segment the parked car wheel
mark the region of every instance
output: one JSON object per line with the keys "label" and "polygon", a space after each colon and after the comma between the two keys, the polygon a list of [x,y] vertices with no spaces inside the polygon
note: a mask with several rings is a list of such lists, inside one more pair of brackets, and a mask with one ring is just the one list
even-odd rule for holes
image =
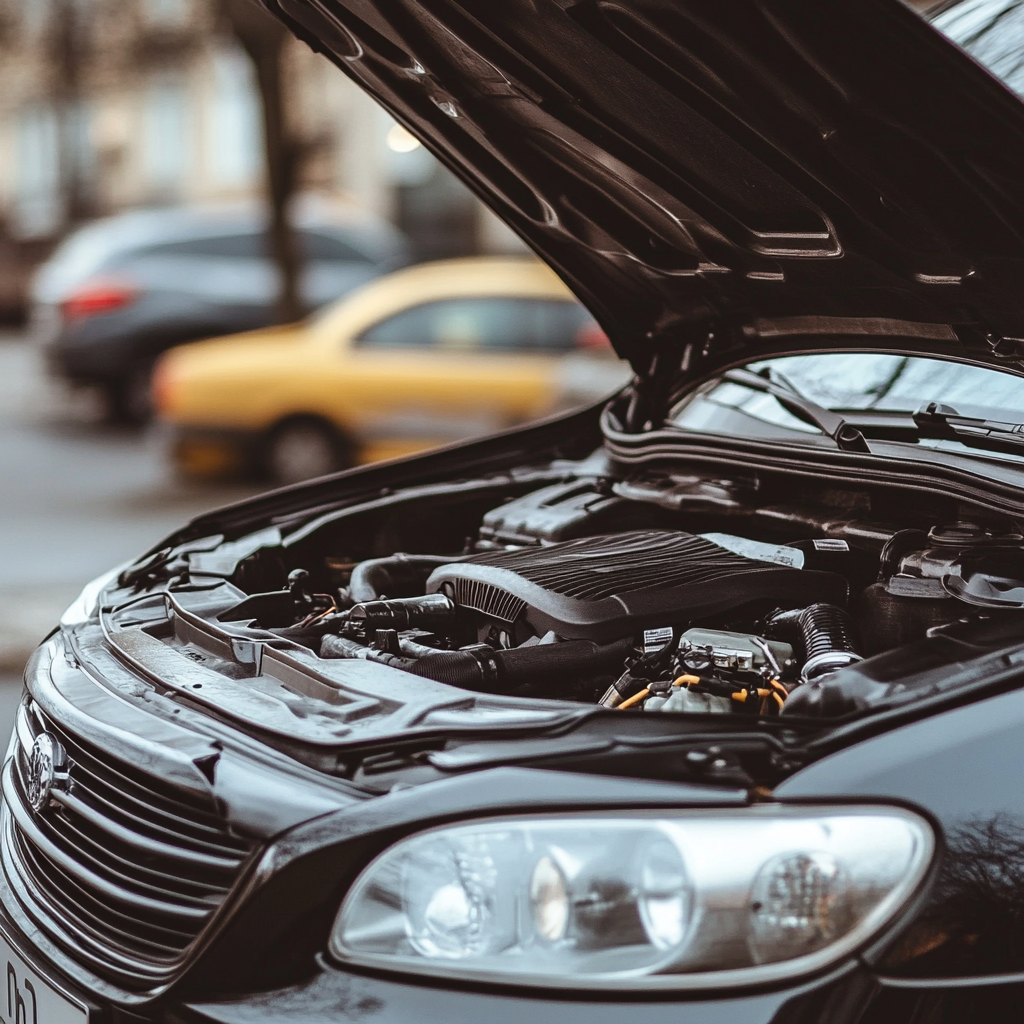
{"label": "parked car wheel", "polygon": [[153,410],[151,398],[152,365],[146,364],[134,367],[126,376],[110,380],[103,385],[108,417],[115,422],[130,424],[143,424],[149,420]]}
{"label": "parked car wheel", "polygon": [[270,435],[264,452],[264,468],[271,481],[282,485],[294,483],[336,472],[351,465],[351,459],[344,444],[333,429],[326,423],[312,419],[294,419],[279,425]]}

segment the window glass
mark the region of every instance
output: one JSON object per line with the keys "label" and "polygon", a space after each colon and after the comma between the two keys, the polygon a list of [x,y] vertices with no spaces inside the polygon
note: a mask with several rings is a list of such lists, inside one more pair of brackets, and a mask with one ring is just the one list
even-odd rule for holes
{"label": "window glass", "polygon": [[188,256],[245,259],[254,259],[266,257],[269,253],[266,235],[253,232],[248,232],[183,239],[150,245],[139,251],[140,255],[153,255]]}
{"label": "window glass", "polygon": [[163,196],[176,196],[182,191],[190,166],[191,115],[189,94],[185,83],[178,78],[160,75],[151,81],[144,95],[144,118],[142,138],[142,159],[143,169],[148,185]]}
{"label": "window glass", "polygon": [[57,110],[50,104],[28,104],[22,107],[18,119],[16,141],[17,152],[15,185],[16,189],[15,216],[20,233],[28,237],[44,236],[57,230],[61,217],[60,146],[60,123]]}
{"label": "window glass", "polygon": [[218,46],[212,57],[213,89],[207,94],[208,114],[205,120],[206,148],[210,171],[219,185],[244,188],[255,186],[263,167],[262,124],[257,84],[253,65],[240,46]]}
{"label": "window glass", "polygon": [[306,259],[317,261],[361,262],[370,262],[369,258],[363,253],[357,250],[344,240],[336,235],[311,231],[301,233],[300,238]]}
{"label": "window glass", "polygon": [[1020,0],[963,0],[951,4],[941,3],[931,17],[933,24],[948,37],[962,47],[1019,95],[1024,95],[1024,2]]}
{"label": "window glass", "polygon": [[[953,407],[959,414],[1012,422],[1024,422],[1024,378],[997,370],[933,358],[854,352],[797,355],[756,361],[745,367],[826,408],[841,412],[871,411],[909,413],[932,401]],[[817,434],[821,431],[789,412],[775,397],[730,380],[715,379],[684,396],[671,411],[668,422],[680,428],[740,436],[784,436],[791,433]]]}
{"label": "window glass", "polygon": [[[164,255],[243,259],[261,259],[270,257],[271,251],[269,235],[261,232],[236,233],[177,240],[148,246],[138,252],[142,255]],[[303,248],[303,258],[316,261],[369,262],[368,257],[356,250],[341,238],[333,235],[312,231],[300,232],[299,241]]]}
{"label": "window glass", "polygon": [[412,307],[378,323],[364,332],[358,342],[362,347],[383,348],[433,348],[447,350],[470,350],[564,352],[578,347],[580,333],[593,322],[585,309],[577,303],[565,301],[493,297],[476,297],[441,300]]}

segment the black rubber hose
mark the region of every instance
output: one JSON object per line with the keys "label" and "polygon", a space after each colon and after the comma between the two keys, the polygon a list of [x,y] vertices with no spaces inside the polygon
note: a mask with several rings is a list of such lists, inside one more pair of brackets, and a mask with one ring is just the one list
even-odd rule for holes
{"label": "black rubber hose", "polygon": [[432,594],[423,596],[361,602],[348,609],[347,623],[352,629],[362,631],[370,638],[379,629],[395,629],[403,631],[415,628],[446,633],[457,623],[459,609],[450,598],[442,594]]}
{"label": "black rubber hose", "polygon": [[[404,657],[387,653],[343,637],[329,635],[322,638],[320,657],[370,660],[440,682],[466,689],[485,692],[502,692],[526,683],[551,684],[570,682],[611,670],[618,672],[632,650],[632,641],[627,639],[603,646],[587,640],[567,641],[506,650],[482,644],[456,651],[438,651],[431,649],[422,658]],[[423,645],[409,645],[403,642],[404,654],[410,653],[410,647],[423,649]]]}
{"label": "black rubber hose", "polygon": [[458,651],[434,653],[418,659],[412,669],[415,674],[468,689],[495,692],[507,690],[526,683],[535,684],[569,682],[611,670],[619,671],[632,649],[632,640],[626,639],[607,645],[599,645],[587,639],[529,646],[506,650],[480,645]]}
{"label": "black rubber hose", "polygon": [[767,637],[789,642],[801,656],[803,678],[808,682],[861,660],[855,623],[849,614],[843,609],[831,604],[819,603],[807,607],[778,613],[769,620],[765,633]]}
{"label": "black rubber hose", "polygon": [[348,589],[353,602],[375,601],[386,595],[390,598],[422,594],[427,578],[435,568],[457,561],[457,557],[437,555],[418,555],[398,553],[389,557],[362,561],[353,569]]}

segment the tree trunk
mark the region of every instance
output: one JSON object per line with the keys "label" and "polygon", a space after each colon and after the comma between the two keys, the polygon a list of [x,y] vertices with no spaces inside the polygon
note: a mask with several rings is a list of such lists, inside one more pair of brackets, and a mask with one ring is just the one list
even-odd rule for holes
{"label": "tree trunk", "polygon": [[289,206],[296,189],[299,158],[298,148],[289,130],[284,89],[284,55],[289,36],[284,27],[250,0],[220,0],[220,7],[234,34],[252,62],[255,70],[262,110],[266,180],[270,218],[269,239],[279,278],[277,308],[278,322],[287,323],[299,319],[305,312],[299,286],[302,261],[297,239],[289,221]]}
{"label": "tree trunk", "polygon": [[81,90],[83,51],[86,35],[79,6],[69,0],[54,0],[49,24],[48,57],[52,72],[50,95],[57,120],[59,185],[62,207],[60,219],[62,228],[66,229],[88,219],[93,213],[87,192],[82,163]]}

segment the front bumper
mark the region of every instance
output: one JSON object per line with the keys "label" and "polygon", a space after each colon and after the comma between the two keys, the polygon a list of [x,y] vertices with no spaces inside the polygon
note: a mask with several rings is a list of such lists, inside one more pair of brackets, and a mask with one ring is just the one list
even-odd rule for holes
{"label": "front bumper", "polygon": [[[321,962],[314,976],[286,988],[215,999],[185,992],[170,992],[157,1001],[128,1008],[103,998],[96,998],[56,975],[40,958],[31,941],[0,915],[0,930],[35,971],[87,1008],[90,1024],[356,1024],[481,1024],[521,1024],[525,1019],[538,1024],[643,1024],[903,1024],[914,1021],[966,1024],[975,1020],[1004,1021],[1020,1019],[1024,998],[1024,981],[1000,985],[924,989],[890,986],[858,967],[812,983],[769,992],[683,999],[590,999],[579,993],[539,997],[508,992],[457,990],[353,974]],[[25,1024],[47,1024],[29,1019]],[[2,1018],[14,1024],[14,1015]]]}
{"label": "front bumper", "polygon": [[[85,990],[57,974],[42,958],[33,942],[0,913],[0,931],[21,958],[50,985],[86,1007],[90,1024],[327,1024],[349,1021],[370,1024],[481,1024],[519,1024],[526,1019],[537,1024],[621,1024],[627,1017],[631,1024],[835,1024],[865,1020],[886,1024],[890,1007],[902,1008],[924,1001],[934,1005],[936,994],[885,989],[859,968],[811,984],[763,993],[686,999],[589,999],[579,993],[540,997],[499,991],[455,990],[351,973],[320,961],[314,976],[286,988],[215,999],[173,989],[157,1000],[128,1007]],[[972,990],[974,998],[990,1003],[993,990]],[[15,1024],[15,1015],[3,1016],[0,998],[0,1018]],[[910,1014],[892,1021],[915,1019]],[[29,1019],[23,1024],[48,1024]]]}
{"label": "front bumper", "polygon": [[[855,999],[866,1007],[870,1000],[855,995],[874,989],[863,975],[849,976],[810,987],[743,996],[681,1000],[591,999],[574,992],[560,997],[511,994],[507,992],[454,990],[351,974],[324,965],[318,974],[304,983],[247,999],[212,1002],[189,1001],[178,1011],[189,1024],[273,1024],[288,1021],[316,1024],[341,1021],[371,1021],[375,1024],[419,1024],[442,1021],[446,1024],[520,1024],[524,1021],[545,1024],[652,1024],[777,1024],[790,1020],[801,1024],[834,1023],[837,1001]],[[807,1016],[815,1004],[829,1008],[823,1015]]]}

